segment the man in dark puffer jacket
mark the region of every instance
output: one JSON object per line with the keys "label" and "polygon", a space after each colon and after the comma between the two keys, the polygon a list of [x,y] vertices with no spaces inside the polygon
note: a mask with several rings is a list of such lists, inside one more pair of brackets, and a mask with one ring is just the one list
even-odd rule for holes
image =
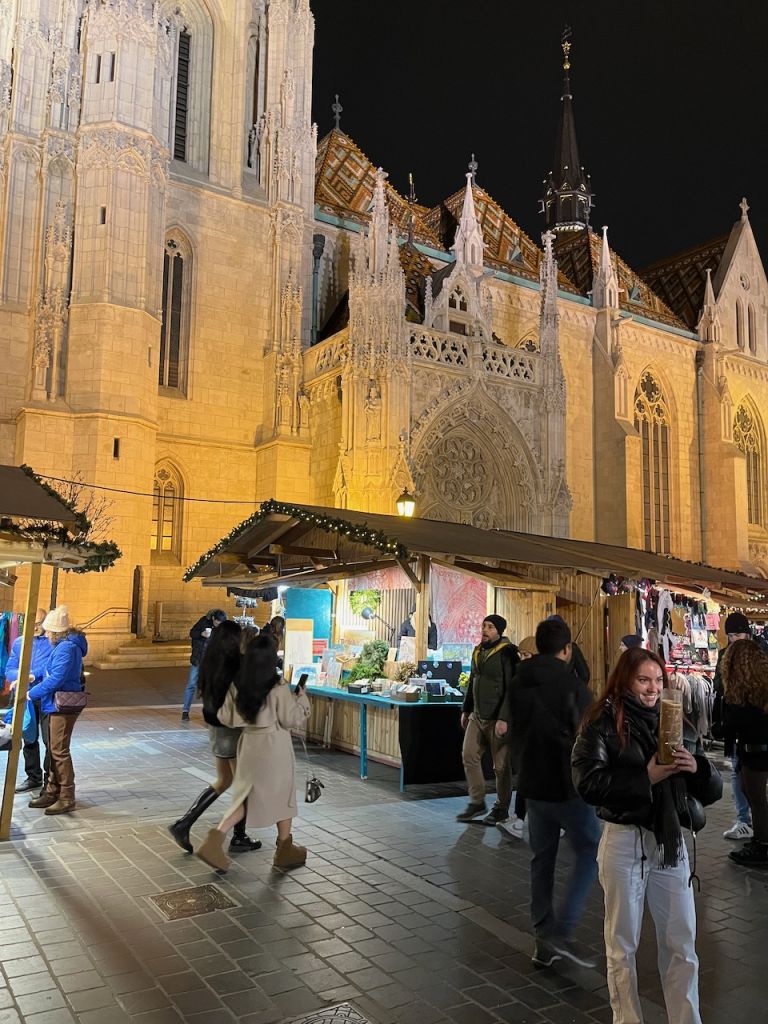
{"label": "man in dark puffer jacket", "polygon": [[[526,800],[531,852],[531,917],[536,940],[533,962],[545,967],[563,956],[583,966],[595,966],[573,946],[572,935],[597,874],[596,853],[601,831],[594,810],[578,797],[571,781],[570,756],[581,716],[592,701],[588,688],[569,667],[572,651],[570,630],[563,621],[552,618],[540,623],[535,634],[539,655],[521,663],[510,690],[510,713],[513,749],[519,753],[519,791]],[[554,872],[562,829],[573,850],[575,861],[560,913],[556,915],[553,908]]]}

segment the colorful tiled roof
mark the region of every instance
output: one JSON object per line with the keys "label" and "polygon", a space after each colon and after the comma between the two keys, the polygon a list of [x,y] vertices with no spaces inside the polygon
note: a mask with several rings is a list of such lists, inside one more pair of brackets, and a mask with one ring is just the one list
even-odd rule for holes
{"label": "colorful tiled roof", "polygon": [[[654,291],[645,280],[611,249],[619,281],[620,293],[620,307],[624,310],[660,323],[688,330],[688,324],[669,307]],[[555,256],[561,269],[585,297],[591,292],[600,257],[601,239],[591,228],[568,234],[561,235],[555,243]]]}
{"label": "colorful tiled roof", "polygon": [[691,330],[696,330],[703,305],[707,268],[711,269],[713,277],[721,261],[729,238],[727,234],[710,241],[657,261],[640,271],[640,275],[654,291],[686,324]]}
{"label": "colorful tiled roof", "polygon": [[[324,210],[363,223],[367,222],[375,185],[376,166],[345,133],[335,128],[319,142],[316,164],[315,193],[316,203]],[[476,183],[473,190],[477,215],[485,241],[484,263],[488,266],[538,282],[542,252],[492,197]],[[414,203],[414,240],[443,252],[449,252],[453,244],[464,198],[464,188],[462,188],[433,208]],[[389,212],[401,236],[407,236],[411,212],[409,203],[387,182],[387,199]],[[567,291],[578,292],[565,274],[560,273],[560,287]],[[421,269],[426,272],[427,259]]]}
{"label": "colorful tiled roof", "polygon": [[[316,163],[315,200],[320,207],[339,216],[351,217],[362,223],[367,222],[373,199],[377,168],[355,143],[341,130],[335,128],[319,142]],[[386,187],[389,213],[401,236],[407,235],[411,211],[408,203],[388,181]],[[440,248],[440,240],[424,221],[424,208],[416,204],[414,208],[414,240],[431,247]]]}

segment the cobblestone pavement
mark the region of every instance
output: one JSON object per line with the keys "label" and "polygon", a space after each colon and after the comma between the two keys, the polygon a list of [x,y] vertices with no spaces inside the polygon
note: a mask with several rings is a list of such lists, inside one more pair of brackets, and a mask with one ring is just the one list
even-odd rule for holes
{"label": "cobblestone pavement", "polygon": [[[479,825],[460,826],[453,818],[465,800],[458,787],[416,788],[400,795],[395,770],[373,765],[367,782],[357,779],[355,757],[312,751],[314,765],[327,785],[319,803],[301,806],[295,836],[311,850],[307,867],[287,875],[271,870],[272,831],[262,832],[263,850],[241,855],[225,877],[175,847],[165,830],[212,776],[208,740],[196,711],[189,726],[181,726],[177,708],[126,706],[90,708],[77,725],[74,744],[79,810],[71,816],[46,817],[17,795],[12,843],[0,844],[0,886],[4,893],[0,927],[0,1024],[92,1024],[243,1021],[249,1024],[330,1018],[315,1015],[323,1007],[351,1003],[333,1019],[381,1024],[482,1024],[504,1020],[525,1024],[592,1024],[610,1021],[602,955],[600,890],[596,887],[578,938],[601,958],[597,970],[533,967],[528,929],[527,846]],[[731,845],[720,837],[732,814],[727,795],[699,839],[699,947],[704,1024],[767,1019],[768,987],[762,975],[768,931],[768,872],[744,871],[726,860]],[[182,920],[167,921],[149,897],[211,883],[234,905]],[[638,962],[648,1024],[665,1021],[649,920]],[[163,685],[146,688],[142,672],[139,686],[123,687],[124,699],[153,705],[163,699]],[[222,808],[213,807],[194,830],[198,837],[217,820]],[[106,689],[90,683],[109,705],[116,679]]]}

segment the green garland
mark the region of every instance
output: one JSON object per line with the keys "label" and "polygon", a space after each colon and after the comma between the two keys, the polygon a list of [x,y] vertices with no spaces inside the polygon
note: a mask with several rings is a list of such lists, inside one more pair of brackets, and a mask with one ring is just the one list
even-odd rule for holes
{"label": "green garland", "polygon": [[[75,567],[61,567],[62,571],[81,573],[96,571],[102,572],[113,566],[116,560],[122,556],[120,548],[112,541],[95,542],[71,537],[67,528],[63,526],[56,526],[51,523],[37,523],[22,525],[3,517],[0,521],[0,530],[23,540],[44,544],[53,543],[64,545],[79,553],[86,553],[86,560],[83,565]],[[65,499],[46,483],[27,465],[23,465],[19,468],[44,490],[72,512],[78,535],[86,534],[92,524],[83,513],[77,510],[73,503]]]}
{"label": "green garland", "polygon": [[184,572],[183,580],[187,582],[191,580],[200,568],[222,551],[246,531],[272,514],[283,514],[319,529],[338,534],[347,538],[351,541],[369,546],[398,559],[404,559],[409,556],[406,547],[397,541],[386,536],[383,532],[370,528],[367,524],[355,525],[346,520],[314,512],[306,508],[270,499],[262,503],[259,510],[239,524]]}

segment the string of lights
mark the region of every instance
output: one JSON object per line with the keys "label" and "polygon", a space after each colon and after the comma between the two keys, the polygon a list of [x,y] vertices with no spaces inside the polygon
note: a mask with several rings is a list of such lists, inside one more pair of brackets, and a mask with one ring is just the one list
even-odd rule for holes
{"label": "string of lights", "polygon": [[377,549],[399,559],[406,558],[408,553],[406,548],[397,541],[386,536],[382,531],[374,530],[366,524],[356,525],[344,519],[314,512],[302,507],[273,500],[262,503],[258,511],[239,524],[226,536],[188,568],[183,577],[185,582],[189,581],[203,565],[220,552],[252,526],[271,514],[282,514],[323,530],[336,533],[354,542],[358,542]]}

